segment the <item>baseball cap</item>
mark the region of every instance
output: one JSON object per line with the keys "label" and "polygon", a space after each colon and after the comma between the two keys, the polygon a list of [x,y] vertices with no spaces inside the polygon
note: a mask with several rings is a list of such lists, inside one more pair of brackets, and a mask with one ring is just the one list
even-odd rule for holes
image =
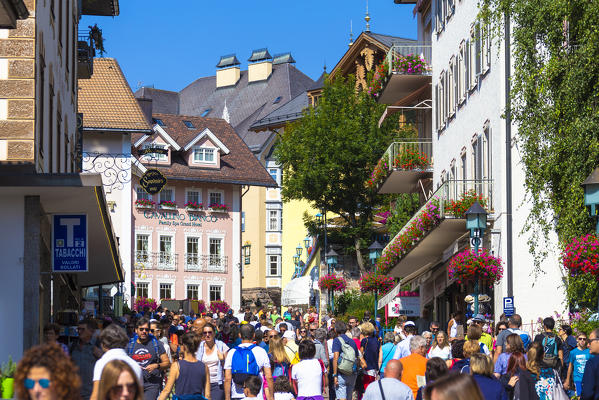
{"label": "baseball cap", "polygon": [[472,319],[472,321],[477,321],[481,322],[485,321],[485,319],[484,315],[480,314],[476,314]]}
{"label": "baseball cap", "polygon": [[291,340],[295,340],[295,333],[289,330],[288,330],[283,334],[283,338],[285,338]]}
{"label": "baseball cap", "polygon": [[406,321],[404,324],[404,326],[415,326],[415,323],[412,321]]}

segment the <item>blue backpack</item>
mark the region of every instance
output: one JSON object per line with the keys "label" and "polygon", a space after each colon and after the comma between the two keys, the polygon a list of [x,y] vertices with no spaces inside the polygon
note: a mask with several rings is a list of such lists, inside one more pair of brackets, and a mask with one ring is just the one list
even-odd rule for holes
{"label": "blue backpack", "polygon": [[253,353],[252,349],[257,346],[253,344],[246,347],[237,346],[233,355],[231,369],[233,381],[238,385],[243,385],[246,379],[250,376],[255,376],[259,375],[260,371]]}
{"label": "blue backpack", "polygon": [[[136,333],[130,340],[127,347],[127,353],[130,357],[134,352],[135,345],[139,336]],[[160,358],[159,345],[158,341],[154,335],[149,335],[149,337],[152,343],[157,357]]]}
{"label": "blue backpack", "polygon": [[273,359],[271,359],[272,373],[273,380],[276,380],[277,377],[282,376],[286,378],[289,378],[289,372],[290,364],[286,362],[284,362],[280,363]]}

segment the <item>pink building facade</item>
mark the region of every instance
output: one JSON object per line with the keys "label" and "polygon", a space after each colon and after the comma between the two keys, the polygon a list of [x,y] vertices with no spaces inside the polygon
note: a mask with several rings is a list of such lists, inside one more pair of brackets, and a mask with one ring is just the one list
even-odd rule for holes
{"label": "pink building facade", "polygon": [[[154,134],[145,136],[137,135],[132,140],[132,153],[136,155],[137,161],[134,166],[133,192],[132,233],[132,270],[137,296],[153,298],[158,302],[163,299],[200,299],[208,303],[215,300],[224,300],[236,310],[241,306],[241,241],[242,221],[241,204],[244,187],[250,185],[275,186],[275,182],[227,122],[221,120],[160,114],[155,116]],[[158,194],[149,195],[139,182],[147,169],[158,169],[167,179],[167,184]],[[156,147],[168,150],[166,155],[139,155],[140,149]]]}

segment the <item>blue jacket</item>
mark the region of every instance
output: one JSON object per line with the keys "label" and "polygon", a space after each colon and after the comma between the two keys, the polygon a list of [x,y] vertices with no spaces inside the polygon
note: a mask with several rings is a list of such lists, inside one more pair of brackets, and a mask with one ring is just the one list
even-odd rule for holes
{"label": "blue jacket", "polygon": [[599,356],[595,355],[591,355],[593,356],[588,360],[586,364],[582,382],[582,391],[580,399],[583,400],[599,400]]}
{"label": "blue jacket", "polygon": [[493,378],[477,374],[473,374],[473,377],[477,383],[482,393],[485,400],[507,400],[507,394],[503,386],[498,379]]}

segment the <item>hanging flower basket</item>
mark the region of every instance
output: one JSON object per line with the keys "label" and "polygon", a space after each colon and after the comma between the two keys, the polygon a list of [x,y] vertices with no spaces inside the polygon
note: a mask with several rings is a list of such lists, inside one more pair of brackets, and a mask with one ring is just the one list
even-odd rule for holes
{"label": "hanging flower basket", "polygon": [[562,262],[564,267],[568,272],[570,276],[589,274],[593,275],[597,279],[599,279],[599,238],[595,235],[589,234],[584,236],[573,238],[571,242],[567,244],[562,255]]}
{"label": "hanging flower basket", "polygon": [[369,86],[366,90],[367,94],[377,99],[382,91],[389,77],[389,65],[387,62],[383,62],[376,68],[373,76],[369,83]]}
{"label": "hanging flower basket", "polygon": [[142,312],[146,306],[147,307],[148,307],[151,312],[155,311],[157,307],[157,304],[155,300],[151,298],[142,297],[138,296],[135,300],[133,305],[133,309],[138,312]]}
{"label": "hanging flower basket", "polygon": [[378,274],[374,272],[370,272],[363,275],[361,279],[358,282],[360,287],[363,292],[374,292],[378,291],[379,294],[384,294],[391,290],[395,286],[394,278],[387,276]]}
{"label": "hanging flower basket", "polygon": [[469,249],[455,255],[449,264],[448,271],[450,279],[455,279],[457,283],[462,283],[479,279],[494,284],[501,280],[503,273],[503,269],[500,258],[491,255],[484,249],[477,254],[472,250]]}
{"label": "hanging flower basket", "polygon": [[231,309],[229,305],[225,301],[217,300],[215,301],[210,302],[209,309],[211,313],[217,313],[217,314],[221,312],[226,313]]}
{"label": "hanging flower basket", "polygon": [[321,290],[326,290],[341,291],[347,288],[347,282],[344,278],[331,274],[329,275],[325,275],[320,278],[318,282],[318,285]]}

